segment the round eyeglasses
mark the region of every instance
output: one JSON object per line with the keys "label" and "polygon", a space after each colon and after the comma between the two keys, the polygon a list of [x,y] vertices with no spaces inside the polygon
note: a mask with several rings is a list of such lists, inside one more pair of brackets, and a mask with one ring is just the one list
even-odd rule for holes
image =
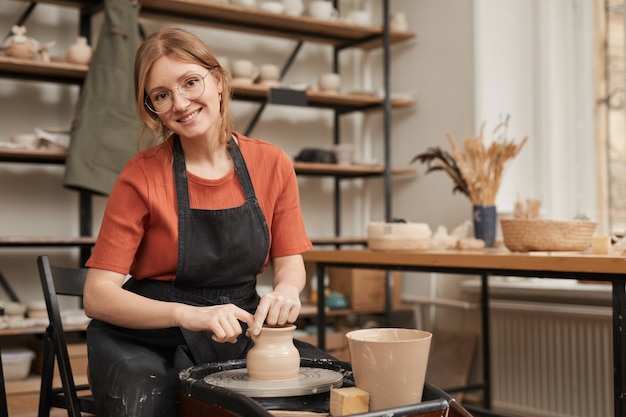
{"label": "round eyeglasses", "polygon": [[144,103],[149,110],[156,114],[160,114],[165,113],[171,110],[173,106],[173,93],[176,89],[181,96],[188,100],[192,100],[198,98],[204,93],[205,87],[205,83],[204,79],[213,71],[209,71],[204,77],[198,74],[192,74],[187,76],[180,82],[176,88],[169,90],[155,90],[145,96]]}

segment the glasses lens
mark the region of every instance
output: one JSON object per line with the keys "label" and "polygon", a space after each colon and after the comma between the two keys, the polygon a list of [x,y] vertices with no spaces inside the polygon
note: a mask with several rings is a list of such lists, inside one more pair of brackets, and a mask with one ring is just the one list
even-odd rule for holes
{"label": "glasses lens", "polygon": [[175,90],[165,90],[153,92],[150,96],[146,96],[145,103],[148,108],[153,112],[157,114],[168,112],[172,108],[173,102],[173,97],[172,95],[176,89],[181,96],[188,100],[192,100],[200,97],[203,93],[205,88],[204,79],[206,75],[203,77],[197,74],[193,74],[181,81],[181,82]]}
{"label": "glasses lens", "polygon": [[205,86],[204,83],[204,77],[197,74],[195,74],[182,81],[179,85],[178,91],[186,98],[190,100],[194,99],[200,96],[204,91]]}

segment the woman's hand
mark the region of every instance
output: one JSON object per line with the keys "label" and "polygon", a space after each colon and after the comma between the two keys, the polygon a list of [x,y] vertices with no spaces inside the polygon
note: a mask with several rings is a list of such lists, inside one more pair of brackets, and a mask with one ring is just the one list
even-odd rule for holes
{"label": "woman's hand", "polygon": [[274,291],[263,296],[254,315],[254,327],[251,327],[253,334],[258,335],[262,327],[265,322],[270,325],[283,325],[287,323],[292,323],[296,321],[301,309],[301,304],[299,296],[306,282],[306,275],[304,267],[304,263],[301,255],[289,255],[291,256],[277,257],[272,259],[274,274]]}
{"label": "woman's hand", "polygon": [[212,339],[217,342],[222,343],[228,342],[235,343],[238,337],[243,331],[241,322],[247,323],[250,328],[254,328],[254,316],[246,311],[232,304],[198,307],[181,304],[175,311],[176,320],[179,324],[179,326],[191,331],[211,331],[213,334]]}
{"label": "woman's hand", "polygon": [[300,290],[296,287],[287,285],[282,285],[275,288],[274,291],[263,296],[255,313],[254,318],[255,323],[254,332],[262,326],[264,322],[270,325],[283,325],[287,323],[292,323],[296,321],[301,309],[301,303],[299,297]]}
{"label": "woman's hand", "polygon": [[97,319],[119,326],[134,329],[153,329],[173,327],[180,327],[193,331],[211,331],[216,342],[234,342],[242,332],[242,322],[247,324],[249,328],[254,329],[255,325],[254,315],[232,304],[202,307],[188,305],[181,303],[161,301],[148,298],[122,288],[125,279],[124,275],[108,271],[96,269],[89,269],[84,290],[84,306],[85,312],[89,317]]}

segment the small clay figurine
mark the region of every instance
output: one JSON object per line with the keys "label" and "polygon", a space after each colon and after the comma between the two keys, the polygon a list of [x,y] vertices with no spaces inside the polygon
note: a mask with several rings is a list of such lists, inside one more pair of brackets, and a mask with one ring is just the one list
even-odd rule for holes
{"label": "small clay figurine", "polygon": [[11,32],[14,34],[6,40],[3,46],[4,53],[9,57],[24,59],[35,59],[39,48],[38,42],[30,37],[26,36],[27,30],[25,26],[21,26],[13,25]]}

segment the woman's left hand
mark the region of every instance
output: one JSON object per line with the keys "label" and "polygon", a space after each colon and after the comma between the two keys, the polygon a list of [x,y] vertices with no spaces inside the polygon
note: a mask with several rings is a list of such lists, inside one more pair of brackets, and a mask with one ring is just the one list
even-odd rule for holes
{"label": "woman's left hand", "polygon": [[254,315],[255,326],[252,330],[252,334],[257,335],[261,332],[262,327],[264,323],[271,325],[283,325],[287,323],[292,323],[296,321],[301,309],[300,294],[306,282],[306,274],[302,257],[300,254],[281,257],[277,257],[272,259],[274,274],[274,287],[273,292],[267,294],[262,297]]}
{"label": "woman's left hand", "polygon": [[275,288],[273,292],[264,295],[261,299],[254,316],[255,323],[254,334],[258,334],[264,322],[270,325],[283,325],[287,323],[292,323],[296,321],[301,309],[301,304],[299,296],[300,291],[296,286],[280,285]]}

